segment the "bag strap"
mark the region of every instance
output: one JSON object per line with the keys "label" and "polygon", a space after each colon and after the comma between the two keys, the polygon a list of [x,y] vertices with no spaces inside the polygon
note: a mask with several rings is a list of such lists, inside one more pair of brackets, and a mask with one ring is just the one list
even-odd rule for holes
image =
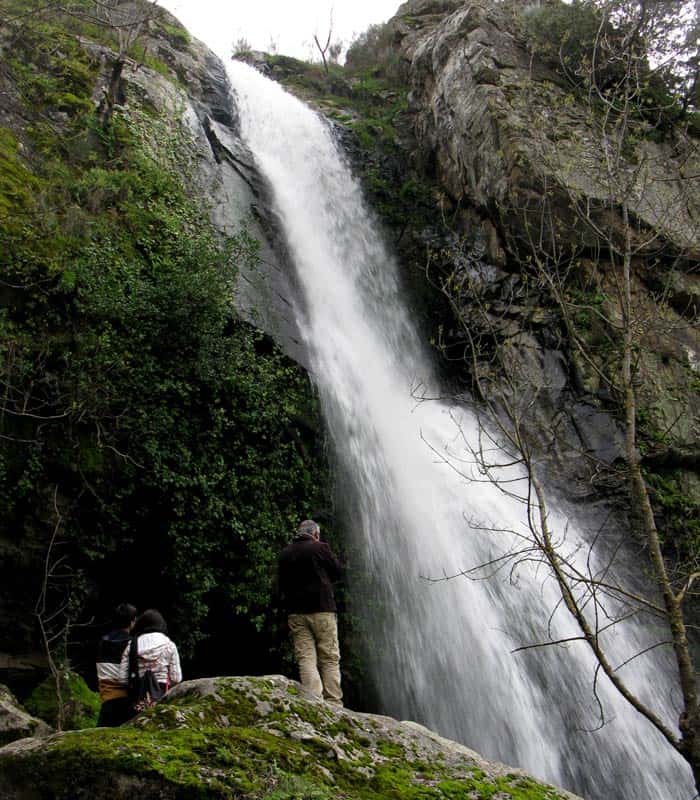
{"label": "bag strap", "polygon": [[133,694],[138,684],[138,636],[132,637],[129,648],[128,681],[128,686],[129,694]]}

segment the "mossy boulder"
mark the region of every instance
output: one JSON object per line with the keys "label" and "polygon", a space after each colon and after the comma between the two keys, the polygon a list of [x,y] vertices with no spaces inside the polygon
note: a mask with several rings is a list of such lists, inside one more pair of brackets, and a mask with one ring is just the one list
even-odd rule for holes
{"label": "mossy boulder", "polygon": [[4,684],[0,684],[0,746],[7,744],[16,740],[27,737],[48,736],[52,731],[50,727],[43,721],[32,716],[22,708],[10,690]]}
{"label": "mossy boulder", "polygon": [[487,761],[462,745],[446,740],[417,724],[341,709],[306,695],[299,684],[280,676],[201,679],[180,684],[157,706],[119,729],[97,729],[57,734],[45,740],[25,740],[0,748],[0,795],[7,800],[34,798],[117,800],[137,795],[143,800],[169,798],[217,798],[302,800],[394,798],[398,800],[477,800],[488,797],[503,800],[571,800],[573,795],[540,783],[520,771]]}
{"label": "mossy boulder", "polygon": [[[95,726],[101,705],[99,696],[88,687],[82,677],[66,669],[60,675],[60,687],[62,710],[61,728],[65,730],[77,730]],[[49,676],[30,694],[26,701],[26,707],[31,713],[55,727],[59,727],[59,702],[56,681],[53,676]]]}

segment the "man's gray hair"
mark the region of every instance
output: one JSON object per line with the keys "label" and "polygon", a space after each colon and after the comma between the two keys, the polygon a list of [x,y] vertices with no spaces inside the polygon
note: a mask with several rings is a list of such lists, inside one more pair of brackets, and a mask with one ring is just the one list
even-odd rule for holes
{"label": "man's gray hair", "polygon": [[314,520],[305,520],[300,523],[297,529],[297,534],[306,534],[313,535],[320,529],[318,524]]}

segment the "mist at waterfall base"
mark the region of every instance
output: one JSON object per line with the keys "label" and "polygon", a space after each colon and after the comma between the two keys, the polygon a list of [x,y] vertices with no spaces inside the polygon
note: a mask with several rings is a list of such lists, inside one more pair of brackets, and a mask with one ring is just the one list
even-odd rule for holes
{"label": "mist at waterfall base", "polygon": [[[666,741],[599,676],[597,691],[605,710],[606,725],[600,727],[594,688],[595,663],[582,642],[512,653],[518,645],[578,635],[563,607],[550,618],[560,598],[544,570],[523,563],[514,583],[507,571],[488,580],[426,581],[488,562],[511,545],[511,533],[485,533],[483,526],[524,532],[525,508],[489,483],[466,481],[465,443],[477,444],[478,426],[472,412],[438,401],[416,402],[415,389],[439,397],[429,355],[420,341],[400,292],[396,265],[336,144],[330,126],[318,115],[247,65],[234,62],[228,68],[244,138],[273,191],[275,208],[293,258],[300,289],[297,313],[343,482],[353,530],[364,583],[353,601],[369,632],[370,669],[385,714],[417,721],[480,752],[595,800],[687,800],[695,794],[689,768]],[[627,664],[621,672],[637,693],[673,726],[678,713],[672,686],[672,665],[656,650]],[[659,634],[632,622],[608,635],[606,644],[619,664],[648,647]],[[585,535],[568,528],[567,546],[587,554]],[[554,514],[553,529],[564,532],[566,519]]]}

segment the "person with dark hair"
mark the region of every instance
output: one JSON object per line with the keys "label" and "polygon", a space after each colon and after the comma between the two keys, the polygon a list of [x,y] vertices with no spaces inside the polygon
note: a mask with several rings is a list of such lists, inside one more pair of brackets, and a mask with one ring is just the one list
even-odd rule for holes
{"label": "person with dark hair", "polygon": [[332,583],[340,578],[341,566],[328,544],[320,540],[320,526],[313,520],[305,520],[299,525],[294,539],[280,554],[278,564],[278,590],[282,604],[288,615],[288,623],[291,633],[302,686],[315,695],[337,705],[342,705],[342,696],[336,607]]}
{"label": "person with dark hair", "polygon": [[137,609],[132,605],[124,603],[119,605],[115,610],[112,630],[101,638],[98,643],[96,668],[98,681],[98,689],[102,703],[97,723],[97,727],[115,727],[130,719],[131,711],[126,682],[121,672],[122,657],[130,641],[130,633],[137,615]]}
{"label": "person with dark hair", "polygon": [[[167,635],[167,625],[162,615],[156,609],[148,609],[139,616],[134,625],[132,632],[132,646],[124,651],[121,661],[121,676],[125,683],[129,685],[130,672],[138,673],[138,677],[143,677],[149,670],[164,693],[183,679],[177,647]],[[130,663],[130,651],[133,647],[134,652]]]}

